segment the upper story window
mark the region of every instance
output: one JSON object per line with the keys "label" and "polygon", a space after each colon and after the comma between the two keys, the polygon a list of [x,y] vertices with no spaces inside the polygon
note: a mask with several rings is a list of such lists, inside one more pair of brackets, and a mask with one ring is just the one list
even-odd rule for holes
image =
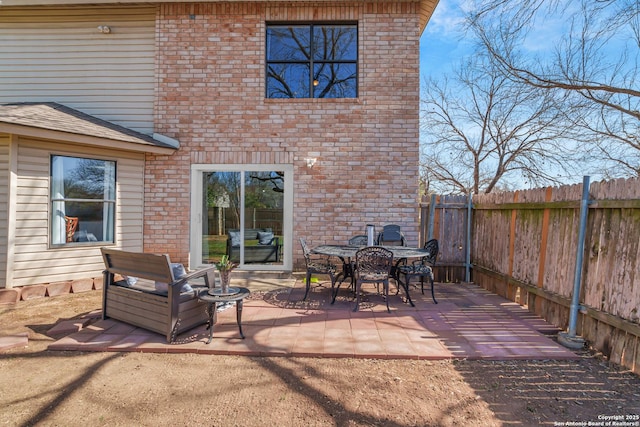
{"label": "upper story window", "polygon": [[267,26],[266,41],[266,98],[357,98],[357,24],[272,24]]}
{"label": "upper story window", "polygon": [[116,185],[115,172],[115,162],[102,160],[54,155],[51,158],[51,241],[53,245],[63,245],[79,242],[114,243],[115,192]]}

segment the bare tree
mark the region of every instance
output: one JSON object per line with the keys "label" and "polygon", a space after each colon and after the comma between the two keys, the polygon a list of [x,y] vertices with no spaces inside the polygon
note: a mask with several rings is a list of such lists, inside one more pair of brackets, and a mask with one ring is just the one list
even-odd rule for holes
{"label": "bare tree", "polygon": [[[566,93],[562,110],[565,114],[564,121],[567,125],[565,135],[584,145],[590,157],[598,154],[604,165],[613,163],[620,168],[613,175],[640,175],[640,91],[639,87],[640,35],[640,3],[636,0],[522,0],[516,1],[484,0],[468,20],[470,27],[489,53],[497,68],[512,80],[543,90]],[[523,48],[536,32],[544,31],[546,21],[552,19],[565,23],[551,55],[534,55]]]}
{"label": "bare tree", "polygon": [[423,141],[422,170],[425,187],[439,192],[488,193],[498,188],[507,188],[517,182],[542,183],[553,183],[557,181],[554,175],[569,163],[569,149],[557,146],[562,140],[561,131],[555,126],[562,114],[556,107],[558,101],[553,91],[541,91],[536,88],[516,82],[504,75],[486,55],[477,52],[472,58],[462,64],[454,75],[437,80],[429,80],[426,84],[421,108]]}

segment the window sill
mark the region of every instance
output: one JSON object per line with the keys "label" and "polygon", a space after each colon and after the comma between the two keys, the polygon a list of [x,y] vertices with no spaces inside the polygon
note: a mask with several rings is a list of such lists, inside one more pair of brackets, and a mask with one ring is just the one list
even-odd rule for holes
{"label": "window sill", "polygon": [[99,248],[105,246],[109,246],[115,244],[112,242],[102,242],[91,241],[87,242],[71,242],[63,244],[51,244],[49,247],[50,250],[67,249],[72,249],[82,247],[94,247]]}
{"label": "window sill", "polygon": [[289,104],[287,105],[296,104],[312,105],[319,104],[323,105],[326,104],[347,104],[352,105],[356,104],[360,104],[363,102],[358,98],[264,98],[264,103],[267,104]]}

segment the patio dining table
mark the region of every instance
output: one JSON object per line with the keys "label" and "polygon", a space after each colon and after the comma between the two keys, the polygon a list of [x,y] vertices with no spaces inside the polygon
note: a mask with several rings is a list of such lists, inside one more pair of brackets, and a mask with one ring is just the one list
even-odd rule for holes
{"label": "patio dining table", "polygon": [[[356,252],[365,246],[343,245],[320,245],[312,249],[313,253],[324,255],[337,257],[341,259],[343,263],[343,267],[342,271],[337,277],[341,277],[340,282],[341,284],[345,279],[350,278],[353,286],[354,274],[351,259],[356,257]],[[416,248],[401,246],[381,246],[389,250],[393,253],[394,260],[396,267],[402,262],[407,259],[414,258],[421,258],[429,255],[429,251],[422,248]],[[408,301],[413,308],[415,305],[411,299],[409,292],[409,287],[407,283],[403,283],[394,277],[397,283],[401,284],[405,292]]]}

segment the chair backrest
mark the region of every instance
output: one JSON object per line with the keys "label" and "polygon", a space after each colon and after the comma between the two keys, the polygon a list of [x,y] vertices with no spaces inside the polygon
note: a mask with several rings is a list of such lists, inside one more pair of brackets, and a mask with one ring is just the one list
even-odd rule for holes
{"label": "chair backrest", "polygon": [[307,244],[305,239],[301,237],[302,238],[299,238],[303,251],[305,259],[308,259],[310,252],[310,250]]}
{"label": "chair backrest", "polygon": [[377,245],[398,246],[406,246],[406,242],[404,236],[401,231],[399,225],[393,224],[390,224],[383,226],[383,230],[379,233]]}
{"label": "chair backrest", "polygon": [[390,273],[393,263],[393,252],[387,249],[377,246],[369,246],[356,251],[356,271],[359,276],[366,278],[367,274],[380,274],[380,273],[388,275]]}
{"label": "chair backrest", "polygon": [[401,229],[399,225],[395,224],[388,224],[383,226],[383,232],[400,232]]}
{"label": "chair backrest", "polygon": [[423,261],[426,262],[432,266],[434,266],[436,261],[439,250],[439,244],[437,239],[432,239],[425,242],[424,249],[429,251],[429,257],[423,257]]}
{"label": "chair backrest", "polygon": [[363,246],[367,245],[368,241],[368,236],[366,235],[357,235],[349,239],[348,244],[350,245],[359,246]]}
{"label": "chair backrest", "polygon": [[305,263],[308,269],[311,264],[312,264],[311,251],[307,244],[305,239],[303,238],[299,238],[303,251],[305,262]]}

